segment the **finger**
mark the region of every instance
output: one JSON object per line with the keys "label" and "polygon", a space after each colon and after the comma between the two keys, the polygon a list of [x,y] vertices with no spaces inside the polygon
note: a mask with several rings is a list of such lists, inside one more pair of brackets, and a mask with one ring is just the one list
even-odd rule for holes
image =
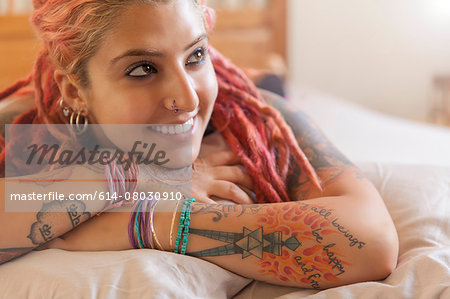
{"label": "finger", "polygon": [[198,192],[198,189],[194,189],[196,190],[192,190],[193,199],[194,197],[196,201],[196,202],[201,203],[211,204],[215,203],[212,199],[208,198],[207,194],[204,192]]}
{"label": "finger", "polygon": [[252,204],[254,203],[247,193],[240,188],[236,184],[226,181],[215,181],[210,184],[211,189],[210,196],[216,196],[224,199],[228,199],[239,204]]}
{"label": "finger", "polygon": [[218,204],[215,201],[205,196],[198,196],[200,197],[195,197],[196,202],[200,203],[211,204]]}
{"label": "finger", "polygon": [[240,165],[234,166],[219,166],[215,167],[209,171],[214,179],[228,181],[245,187],[252,190],[253,188],[253,182],[251,178],[244,167]]}
{"label": "finger", "polygon": [[240,163],[240,159],[236,154],[231,151],[223,151],[221,152],[213,153],[208,155],[201,159],[203,162],[211,166],[233,165]]}
{"label": "finger", "polygon": [[211,204],[217,204],[217,202],[212,199],[208,198],[205,198],[202,202],[202,203]]}

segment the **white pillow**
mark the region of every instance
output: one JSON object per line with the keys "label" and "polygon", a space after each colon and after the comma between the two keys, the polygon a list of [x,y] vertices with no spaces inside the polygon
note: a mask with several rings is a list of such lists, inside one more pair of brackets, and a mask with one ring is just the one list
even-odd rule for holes
{"label": "white pillow", "polygon": [[154,250],[131,250],[115,252],[73,252],[54,249],[37,252],[33,252],[25,256],[0,266],[0,298],[103,298],[107,299],[122,298],[230,298],[238,292],[251,281],[200,259],[168,252],[162,252]]}

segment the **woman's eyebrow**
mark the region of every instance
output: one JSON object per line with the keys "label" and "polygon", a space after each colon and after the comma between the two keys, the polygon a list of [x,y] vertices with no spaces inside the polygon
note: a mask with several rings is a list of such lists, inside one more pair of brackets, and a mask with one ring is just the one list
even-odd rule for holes
{"label": "woman's eyebrow", "polygon": [[[132,50],[129,50],[123,54],[111,60],[111,65],[113,65],[119,61],[120,60],[126,57],[145,56],[162,57],[165,55],[164,54],[156,50],[130,49]],[[192,47],[196,44],[205,39],[209,39],[209,36],[205,33],[195,39],[195,40],[185,47],[185,51]]]}
{"label": "woman's eyebrow", "polygon": [[209,36],[205,33],[203,34],[198,37],[191,43],[187,46],[186,46],[184,50],[186,51],[190,49],[189,48],[193,47],[196,44],[205,39],[209,39]]}

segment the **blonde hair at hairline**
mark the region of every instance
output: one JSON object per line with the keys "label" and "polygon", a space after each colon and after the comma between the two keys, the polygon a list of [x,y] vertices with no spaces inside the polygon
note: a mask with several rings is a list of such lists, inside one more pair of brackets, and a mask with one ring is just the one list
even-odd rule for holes
{"label": "blonde hair at hairline", "polygon": [[114,21],[129,5],[138,4],[153,4],[155,5],[166,4],[173,1],[191,1],[195,6],[199,8],[199,13],[205,24],[205,28],[208,29],[203,11],[198,0],[91,0],[51,1],[53,0],[45,1],[34,1],[35,9],[32,18],[32,22],[36,30],[38,35],[42,40],[46,51],[54,68],[58,68],[67,72],[73,81],[78,83],[82,87],[89,87],[89,78],[87,72],[87,64],[89,60],[98,50],[105,34],[114,28]]}

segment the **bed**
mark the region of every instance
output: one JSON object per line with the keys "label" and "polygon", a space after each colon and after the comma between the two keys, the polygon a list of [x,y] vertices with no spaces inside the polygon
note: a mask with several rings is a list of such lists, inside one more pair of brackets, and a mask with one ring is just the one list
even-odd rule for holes
{"label": "bed", "polygon": [[[380,192],[393,218],[399,234],[400,244],[399,263],[394,272],[383,281],[359,283],[320,291],[276,286],[247,279],[207,262],[191,257],[153,250],[132,250],[116,252],[70,252],[56,249],[34,252],[0,266],[0,298],[235,298],[239,299],[260,298],[425,298],[450,298],[450,160],[450,129],[416,123],[385,116],[325,94],[303,88],[290,88],[288,96],[293,105],[301,106],[312,117],[335,144],[364,171]],[[213,138],[210,146],[214,146]]]}

